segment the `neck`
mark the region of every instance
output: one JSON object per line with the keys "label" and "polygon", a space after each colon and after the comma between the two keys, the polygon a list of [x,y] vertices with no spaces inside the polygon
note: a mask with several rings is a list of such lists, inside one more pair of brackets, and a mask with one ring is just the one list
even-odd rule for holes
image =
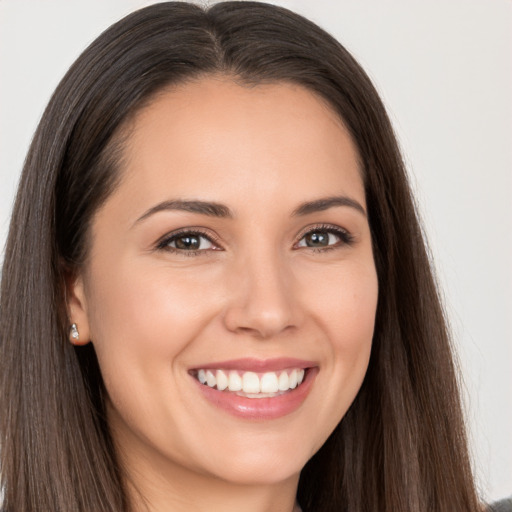
{"label": "neck", "polygon": [[188,512],[192,510],[199,512],[210,512],[214,510],[221,510],[227,512],[300,512],[295,499],[297,488],[298,476],[288,481],[271,484],[236,484],[199,475],[193,478],[174,480],[161,477],[157,479],[144,477],[130,482],[128,486],[128,494],[131,505],[130,512]]}

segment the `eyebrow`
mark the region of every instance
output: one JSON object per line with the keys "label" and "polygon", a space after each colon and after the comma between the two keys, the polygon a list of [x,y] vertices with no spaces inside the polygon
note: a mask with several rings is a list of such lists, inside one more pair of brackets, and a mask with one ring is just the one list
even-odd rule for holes
{"label": "eyebrow", "polygon": [[137,223],[158,212],[171,210],[184,211],[213,217],[226,218],[233,218],[234,216],[230,209],[226,206],[222,204],[197,200],[179,200],[175,199],[162,202],[147,210],[142,216],[137,219],[136,223]]}
{"label": "eyebrow", "polygon": [[332,196],[330,197],[322,198],[301,204],[298,208],[294,210],[292,216],[303,216],[321,211],[324,211],[333,207],[339,207],[341,206],[350,207],[356,210],[365,217],[367,216],[366,212],[362,205],[357,201],[351,198],[344,196]]}
{"label": "eyebrow", "polygon": [[[135,225],[156,213],[170,210],[191,212],[212,217],[225,218],[234,218],[234,215],[230,208],[223,204],[198,200],[184,200],[174,199],[161,202],[148,210],[140,217],[135,221]],[[355,200],[345,196],[332,196],[303,203],[293,211],[292,216],[304,216],[313,213],[326,210],[330,208],[343,206],[353,208],[366,217],[366,212],[362,205]]]}

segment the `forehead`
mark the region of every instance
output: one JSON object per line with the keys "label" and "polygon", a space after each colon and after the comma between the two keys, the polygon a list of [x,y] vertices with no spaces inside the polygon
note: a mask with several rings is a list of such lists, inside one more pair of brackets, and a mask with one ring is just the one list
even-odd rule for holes
{"label": "forehead", "polygon": [[163,90],[132,118],[126,133],[121,185],[116,193],[129,194],[135,203],[140,199],[148,202],[162,200],[167,195],[218,201],[236,200],[237,197],[274,200],[281,197],[280,202],[304,200],[304,194],[327,196],[334,192],[355,194],[364,204],[364,192],[359,167],[357,150],[340,117],[319,97],[303,87],[287,83],[262,84],[254,86],[241,85],[226,77],[210,77]]}

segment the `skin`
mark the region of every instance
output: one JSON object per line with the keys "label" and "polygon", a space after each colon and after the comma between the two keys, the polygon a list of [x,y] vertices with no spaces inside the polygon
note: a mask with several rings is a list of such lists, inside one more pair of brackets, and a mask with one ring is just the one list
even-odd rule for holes
{"label": "skin", "polygon": [[[94,217],[88,263],[70,286],[69,314],[80,330],[80,343],[93,342],[109,397],[108,417],[126,473],[134,510],[169,511],[227,511],[268,512],[292,510],[300,471],[340,421],[359,390],[366,371],[371,349],[378,290],[362,180],[355,146],[339,118],[311,92],[289,83],[243,87],[226,77],[213,76],[163,91],[131,121],[121,170],[122,182]],[[235,417],[204,400],[188,370],[208,362],[242,358],[294,357],[314,361],[319,370],[308,397],[297,410],[281,418],[263,421]],[[192,212],[165,210],[143,216],[156,205],[172,199],[210,201],[228,206],[234,217],[220,218]],[[214,243],[202,238],[200,251],[189,256],[158,245],[164,236],[183,228],[200,228]],[[292,214],[302,203],[332,196],[346,196],[363,208],[339,205],[300,216]],[[325,224],[350,232],[350,244],[333,232],[326,251],[306,246],[304,230],[311,229],[327,234]]]}

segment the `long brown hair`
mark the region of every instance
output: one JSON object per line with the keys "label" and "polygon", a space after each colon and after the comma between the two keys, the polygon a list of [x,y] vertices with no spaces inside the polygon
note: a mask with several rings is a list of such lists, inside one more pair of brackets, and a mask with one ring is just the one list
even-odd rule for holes
{"label": "long brown hair", "polygon": [[457,382],[446,324],[400,153],[385,109],[365,72],[339,43],[313,23],[281,7],[246,1],[221,3],[207,9],[181,2],[160,3],[137,11],[109,28],[84,51],[58,86],[37,129],[25,163],[11,221],[2,276],[0,311],[1,458],[0,469],[5,511],[18,512],[41,511],[117,512],[130,509],[104,411],[105,391],[92,344],[77,349],[68,342],[68,322],[65,305],[65,272],[82,267],[87,257],[89,229],[93,215],[117,185],[123,146],[120,126],[162,87],[214,73],[223,73],[244,84],[286,81],[304,86],[324,98],[344,121],[359,151],[379,282],[379,298],[371,359],[365,380],[351,408],[321,449],[302,470],[297,497],[305,512],[431,512],[477,511],[478,505],[473,485]]}

